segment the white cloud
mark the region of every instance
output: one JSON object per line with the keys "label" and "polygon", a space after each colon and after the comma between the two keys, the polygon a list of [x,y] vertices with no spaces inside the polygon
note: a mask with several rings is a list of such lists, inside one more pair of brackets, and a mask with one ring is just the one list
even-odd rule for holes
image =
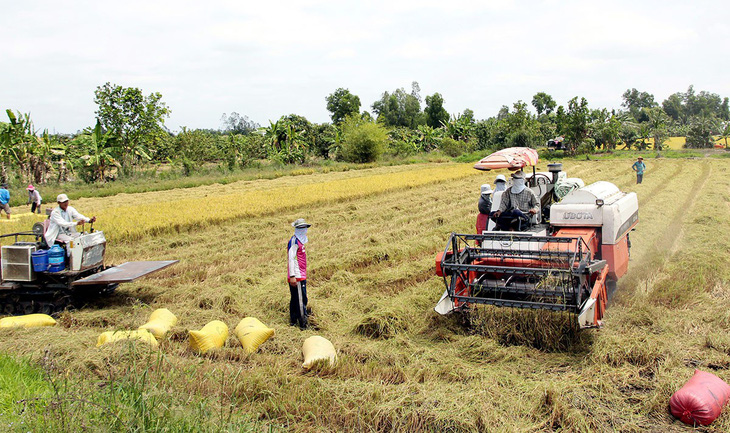
{"label": "white cloud", "polygon": [[624,89],[634,87],[653,93],[659,100],[694,83],[696,88],[729,95],[730,85],[724,77],[730,62],[724,54],[729,40],[722,22],[728,22],[730,11],[719,1],[643,3],[623,0],[598,3],[572,0],[562,1],[378,0],[374,2],[294,1],[249,2],[212,0],[207,2],[135,0],[116,4],[94,1],[64,3],[39,0],[5,5],[0,20],[0,53],[4,81],[0,89],[0,107],[32,112],[37,127],[71,132],[93,124],[93,90],[107,81],[161,93],[173,111],[168,126],[217,127],[221,113],[236,111],[262,123],[293,112],[319,122],[328,120],[324,97],[341,86],[359,95],[365,110],[383,93],[419,81],[423,95],[441,92],[449,110],[456,112],[470,107],[481,119],[495,114],[500,106],[528,100],[538,91],[548,91],[562,104],[575,95],[585,96],[592,106],[619,107]]}

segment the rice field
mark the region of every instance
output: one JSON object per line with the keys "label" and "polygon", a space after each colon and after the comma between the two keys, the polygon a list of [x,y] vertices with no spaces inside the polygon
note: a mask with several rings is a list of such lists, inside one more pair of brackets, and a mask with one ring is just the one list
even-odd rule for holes
{"label": "rice field", "polygon": [[[379,168],[358,172],[328,173],[204,187],[73,201],[79,212],[100,217],[97,226],[108,234],[107,262],[179,259],[181,263],[137,283],[120,286],[117,294],[85,309],[63,313],[56,328],[7,330],[0,340],[0,353],[43,366],[49,378],[65,377],[79,384],[74,393],[88,392],[67,403],[66,413],[49,403],[20,414],[20,405],[0,406],[11,422],[36,422],[41,412],[49,419],[80,418],[92,430],[123,429],[142,419],[166,417],[191,428],[218,430],[351,431],[685,431],[689,429],[668,414],[668,399],[699,367],[730,382],[730,221],[730,161],[710,159],[649,159],[643,185],[636,185],[630,160],[564,162],[568,175],[587,181],[608,180],[640,197],[640,224],[632,236],[631,265],[607,314],[604,329],[581,332],[569,350],[541,350],[520,326],[554,321],[513,311],[479,310],[470,321],[438,316],[432,309],[444,289],[442,280],[434,275],[434,255],[444,248],[448,233],[473,231],[479,187],[499,173],[475,172],[468,163]],[[289,223],[299,216],[311,220],[308,281],[312,329],[304,331],[288,326],[285,245],[292,233]],[[188,330],[196,330],[212,320],[221,320],[231,328],[248,315],[277,330],[276,335],[248,357],[233,336],[222,349],[200,356],[188,350]],[[156,308],[169,308],[180,320],[152,355],[138,345],[95,347],[101,332],[138,328]],[[114,378],[130,386],[145,401],[159,403],[142,416],[138,398],[114,413],[77,402],[82,398],[115,408],[109,400],[92,400]],[[306,372],[301,367],[303,341],[314,334],[328,338],[338,350],[339,364]],[[730,409],[704,431],[730,431]],[[145,387],[133,387],[138,377],[145,377]]]}
{"label": "rice field", "polygon": [[[679,150],[683,149],[686,142],[686,138],[682,136],[680,137],[668,137],[666,141],[662,144],[668,149],[675,150]],[[714,139],[714,143],[720,145],[725,146],[725,139],[721,138]],[[650,148],[653,147],[654,139],[649,137],[646,141],[649,145]]]}

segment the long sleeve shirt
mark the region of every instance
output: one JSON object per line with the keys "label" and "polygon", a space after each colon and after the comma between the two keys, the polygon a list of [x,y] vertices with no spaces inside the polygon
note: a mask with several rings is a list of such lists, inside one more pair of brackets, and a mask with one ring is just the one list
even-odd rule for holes
{"label": "long sleeve shirt", "polygon": [[294,235],[289,241],[288,246],[288,277],[295,277],[299,281],[306,280],[307,257],[305,247]]}
{"label": "long sleeve shirt", "polygon": [[29,198],[28,203],[32,203],[41,204],[42,200],[42,198],[38,190],[31,190],[33,191],[28,191],[29,195]]}
{"label": "long sleeve shirt", "polygon": [[480,197],[478,201],[478,209],[480,213],[485,214],[489,214],[491,211],[492,204],[492,200],[490,196],[488,195],[480,195]]}
{"label": "long sleeve shirt", "polygon": [[75,226],[77,225],[77,221],[83,221],[87,222],[91,220],[77,211],[69,205],[64,212],[60,207],[55,207],[51,213],[49,226],[44,236],[48,245],[52,246],[59,234],[64,234],[69,236],[76,232]]}
{"label": "long sleeve shirt", "polygon": [[512,193],[510,187],[502,194],[499,211],[503,212],[509,209],[516,208],[523,212],[527,212],[530,210],[538,211],[540,203],[534,192],[530,189],[526,188],[518,194]]}

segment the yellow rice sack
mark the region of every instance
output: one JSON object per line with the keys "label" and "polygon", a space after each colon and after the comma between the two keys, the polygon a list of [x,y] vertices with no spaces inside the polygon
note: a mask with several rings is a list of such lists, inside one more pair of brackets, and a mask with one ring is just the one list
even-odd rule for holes
{"label": "yellow rice sack", "polygon": [[246,317],[239,322],[234,331],[234,333],[247,353],[250,354],[255,352],[259,346],[271,337],[275,335],[275,329],[269,328],[257,319],[253,317]]}
{"label": "yellow rice sack", "polygon": [[44,314],[30,314],[28,315],[11,317],[7,317],[0,319],[0,328],[25,327],[54,326],[56,322],[51,316]]}
{"label": "yellow rice sack", "polygon": [[177,317],[166,308],[162,308],[154,311],[151,314],[148,322],[138,328],[139,330],[144,329],[150,332],[158,339],[164,338],[164,337],[177,322]]}
{"label": "yellow rice sack", "polygon": [[207,352],[212,349],[222,347],[225,343],[229,333],[227,325],[221,321],[215,320],[207,324],[200,331],[189,331],[190,336],[189,343],[191,349],[202,354]]}
{"label": "yellow rice sack", "polygon": [[100,334],[97,340],[97,347],[104,345],[127,340],[139,340],[149,344],[151,348],[158,348],[158,343],[154,336],[148,330],[132,330],[130,331],[107,331]]}
{"label": "yellow rice sack", "polygon": [[335,349],[330,341],[320,336],[313,336],[308,338],[304,341],[302,350],[304,357],[304,362],[301,366],[305,369],[310,369],[315,361],[322,360],[328,360],[331,365],[335,365],[337,358]]}

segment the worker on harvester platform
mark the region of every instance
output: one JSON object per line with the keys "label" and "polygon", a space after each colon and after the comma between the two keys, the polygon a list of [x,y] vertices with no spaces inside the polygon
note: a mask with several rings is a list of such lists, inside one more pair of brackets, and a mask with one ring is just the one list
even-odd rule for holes
{"label": "worker on harvester platform", "polygon": [[495,180],[495,188],[494,192],[497,193],[495,192],[505,191],[506,189],[506,179],[504,175],[502,174],[498,174]]}
{"label": "worker on harvester platform", "polygon": [[288,242],[288,283],[290,290],[290,326],[298,325],[302,330],[308,327],[308,314],[306,309],[308,301],[306,287],[306,282],[307,259],[305,247],[304,245],[308,242],[307,231],[311,224],[307,223],[304,219],[300,218],[291,223],[295,230],[294,234]]}
{"label": "worker on harvester platform", "polygon": [[478,202],[479,215],[477,216],[476,229],[476,233],[480,234],[487,229],[487,225],[491,211],[492,205],[492,190],[490,184],[482,184],[480,191],[480,196]]}
{"label": "worker on harvester platform", "polygon": [[48,247],[52,247],[56,242],[61,243],[65,243],[81,235],[76,230],[76,225],[80,225],[86,222],[95,223],[96,217],[89,218],[81,214],[74,208],[69,205],[69,200],[66,194],[58,194],[57,199],[58,207],[54,208],[50,215],[48,228],[44,235]]}
{"label": "worker on harvester platform", "polygon": [[512,174],[512,186],[502,194],[499,209],[495,212],[494,217],[498,229],[506,231],[511,230],[522,230],[530,226],[530,217],[539,211],[540,202],[536,195],[531,189],[526,186],[524,173],[520,170]]}

